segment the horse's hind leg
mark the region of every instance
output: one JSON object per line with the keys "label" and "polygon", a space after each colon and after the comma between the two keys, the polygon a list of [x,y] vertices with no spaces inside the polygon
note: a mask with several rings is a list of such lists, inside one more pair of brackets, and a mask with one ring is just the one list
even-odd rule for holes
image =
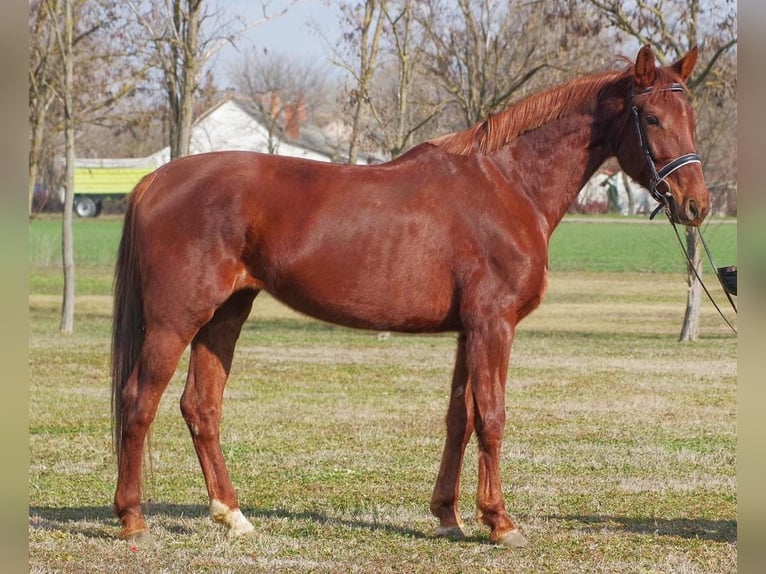
{"label": "horse's hind leg", "polygon": [[155,416],[160,399],[188,342],[172,330],[148,329],[137,361],[124,387],[121,391],[121,414],[118,453],[118,477],[114,500],[114,510],[123,525],[118,537],[125,539],[139,537],[148,530],[140,508],[143,447],[148,430]]}
{"label": "horse's hind leg", "polygon": [[206,483],[209,497],[211,518],[216,521],[228,525],[230,536],[237,536],[252,531],[253,527],[240,511],[236,494],[228,474],[220,445],[219,428],[222,412],[222,402],[224,389],[231,366],[235,346],[243,324],[250,312],[257,291],[241,291],[234,294],[218,309],[209,322],[202,327],[192,341],[189,370],[185,389],[180,404],[182,413],[190,431]]}

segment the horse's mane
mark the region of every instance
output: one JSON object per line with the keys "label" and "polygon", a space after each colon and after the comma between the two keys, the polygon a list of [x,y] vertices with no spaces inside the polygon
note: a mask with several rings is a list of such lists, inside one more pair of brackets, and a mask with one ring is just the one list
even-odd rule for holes
{"label": "horse's mane", "polygon": [[609,84],[628,74],[631,70],[627,69],[622,71],[613,71],[593,74],[577,78],[544,92],[533,95],[502,111],[491,115],[484,121],[468,129],[431,139],[428,143],[442,148],[447,152],[459,155],[466,155],[473,153],[489,154],[522,135],[547,123],[575,112],[591,109],[596,101],[595,96]]}

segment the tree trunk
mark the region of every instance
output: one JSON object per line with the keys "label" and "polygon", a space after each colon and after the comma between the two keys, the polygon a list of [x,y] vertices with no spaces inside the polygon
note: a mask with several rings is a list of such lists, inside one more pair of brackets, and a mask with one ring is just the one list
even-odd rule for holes
{"label": "tree trunk", "polygon": [[28,197],[29,201],[28,208],[28,214],[30,218],[33,214],[34,204],[34,192],[37,179],[38,169],[38,164],[37,160],[32,158],[32,151],[30,148],[30,156],[28,172]]}
{"label": "tree trunk", "polygon": [[[354,102],[355,107],[353,115],[348,154],[348,163],[354,165],[357,161],[363,109],[369,99],[369,92],[377,59],[386,4],[385,0],[366,0],[364,16],[361,26],[361,33],[359,47],[360,65]],[[374,30],[371,30],[376,9],[378,12]]]}
{"label": "tree trunk", "polygon": [[189,5],[188,21],[186,27],[183,47],[184,53],[183,67],[181,71],[182,85],[180,106],[178,151],[180,156],[188,156],[191,150],[190,146],[193,121],[194,99],[198,88],[200,72],[198,54],[200,47],[200,40],[199,36],[202,0],[190,0]]}
{"label": "tree trunk", "polygon": [[73,93],[73,56],[72,52],[73,38],[73,20],[71,0],[65,0],[64,30],[64,106],[65,138],[65,201],[62,222],[62,253],[64,280],[64,288],[60,329],[62,333],[69,334],[73,332],[74,326],[75,282],[74,249],[74,242],[72,224],[74,193],[73,183],[74,179],[74,156]]}
{"label": "tree trunk", "polygon": [[198,89],[200,70],[199,50],[200,46],[200,31],[203,0],[174,0],[172,18],[174,34],[170,47],[170,60],[164,63],[165,82],[169,100],[170,112],[170,159],[189,155],[192,131],[194,98]]}
{"label": "tree trunk", "polygon": [[360,124],[362,109],[362,102],[360,98],[355,104],[354,112],[351,129],[347,163],[356,165],[358,156]]}
{"label": "tree trunk", "polygon": [[[686,310],[679,340],[683,342],[688,341],[697,341],[699,334],[699,322],[702,291],[702,286],[691,266],[691,264],[687,263],[687,274],[688,292]],[[699,245],[699,239],[695,229],[691,227],[687,227],[685,232],[686,246],[689,257],[700,278],[702,273],[701,256]]]}
{"label": "tree trunk", "polygon": [[32,128],[32,135],[30,143],[29,158],[28,184],[29,202],[29,214],[31,217],[33,210],[35,185],[38,178],[40,150],[42,146],[47,108],[47,104],[42,104],[39,108],[34,116]]}
{"label": "tree trunk", "polygon": [[174,159],[181,156],[179,147],[180,143],[179,133],[180,119],[180,98],[177,89],[177,85],[175,77],[175,72],[166,71],[165,73],[169,75],[169,79],[166,80],[166,85],[169,108],[169,117],[168,140],[170,154],[169,159]]}
{"label": "tree trunk", "polygon": [[396,22],[389,20],[391,32],[395,39],[396,52],[399,63],[399,72],[396,102],[397,106],[396,113],[396,127],[393,145],[388,146],[391,157],[395,157],[402,153],[408,146],[411,134],[409,119],[409,92],[412,72],[411,49],[410,43],[412,32],[411,22],[413,6],[411,0],[404,3],[399,17],[402,19],[402,36],[397,35]]}

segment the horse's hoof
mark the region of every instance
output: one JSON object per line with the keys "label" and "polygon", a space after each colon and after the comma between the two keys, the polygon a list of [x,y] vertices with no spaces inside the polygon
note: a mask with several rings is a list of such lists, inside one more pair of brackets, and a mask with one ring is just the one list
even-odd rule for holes
{"label": "horse's hoof", "polygon": [[245,521],[240,521],[235,524],[230,525],[227,535],[229,539],[234,539],[242,537],[247,535],[253,533],[255,529],[251,523],[242,517]]}
{"label": "horse's hoof", "polygon": [[123,527],[118,534],[118,538],[135,544],[145,544],[151,539],[151,535],[147,527],[143,526],[144,527]]}
{"label": "horse's hoof", "polygon": [[254,527],[245,517],[239,508],[232,508],[216,499],[212,499],[210,505],[210,513],[211,517],[214,521],[228,526],[228,530],[227,535],[230,540],[250,533],[254,531]]}
{"label": "horse's hoof", "polygon": [[518,528],[505,533],[495,540],[491,538],[491,542],[502,546],[509,547],[518,548],[527,546],[527,541]]}
{"label": "horse's hoof", "polygon": [[440,526],[434,530],[434,535],[438,537],[444,537],[450,539],[465,539],[465,534],[460,526],[444,527]]}

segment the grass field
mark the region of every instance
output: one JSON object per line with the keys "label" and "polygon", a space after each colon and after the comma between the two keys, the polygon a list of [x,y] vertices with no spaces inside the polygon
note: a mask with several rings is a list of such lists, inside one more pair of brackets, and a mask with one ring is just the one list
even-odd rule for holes
{"label": "grass field", "polygon": [[[703,304],[701,340],[691,345],[676,342],[685,303],[683,268],[674,237],[658,224],[563,223],[552,244],[549,294],[540,308],[520,325],[512,354],[507,396],[508,420],[502,467],[508,509],[518,518],[531,545],[511,551],[486,544],[487,530],[472,519],[476,477],[476,447],[469,445],[460,504],[470,538],[460,543],[433,538],[428,503],[439,462],[455,335],[379,337],[372,333],[337,328],[298,316],[266,296],[259,297],[241,337],[224,405],[223,449],[245,513],[257,528],[253,536],[233,542],[207,516],[206,491],[188,433],[177,409],[185,371],[181,364],[161,404],[155,427],[146,509],[153,540],[137,548],[115,539],[118,524],[110,509],[116,471],[110,441],[108,370],[111,264],[119,229],[119,220],[77,221],[79,256],[76,333],[67,337],[58,334],[59,296],[55,221],[34,221],[30,229],[30,270],[29,547],[31,572],[647,572],[736,573],[736,341],[708,304]],[[705,232],[720,264],[736,262],[736,225],[711,224]]]}

